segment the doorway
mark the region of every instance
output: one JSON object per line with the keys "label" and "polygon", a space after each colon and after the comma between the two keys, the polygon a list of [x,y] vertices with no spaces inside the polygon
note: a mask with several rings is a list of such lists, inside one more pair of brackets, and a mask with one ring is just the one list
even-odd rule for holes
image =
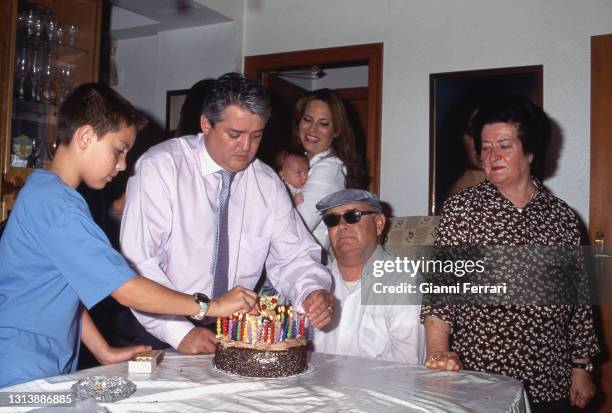
{"label": "doorway", "polygon": [[380,186],[380,161],[382,97],[382,69],[383,43],[369,44],[308,50],[245,57],[245,72],[249,77],[260,80],[262,84],[269,91],[272,110],[272,116],[266,130],[266,138],[263,142],[258,156],[267,162],[271,161],[275,152],[291,137],[291,126],[295,104],[300,97],[309,91],[308,79],[311,78],[310,87],[316,87],[323,82],[316,82],[315,78],[329,72],[341,70],[358,70],[365,67],[367,81],[365,87],[340,84],[336,87],[323,83],[323,87],[333,89],[343,100],[355,131],[358,149],[365,160],[368,173],[371,179],[368,189],[378,194]]}

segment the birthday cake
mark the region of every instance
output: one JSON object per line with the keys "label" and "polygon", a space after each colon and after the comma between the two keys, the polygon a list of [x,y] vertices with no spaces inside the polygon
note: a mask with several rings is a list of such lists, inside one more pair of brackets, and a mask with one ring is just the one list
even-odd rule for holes
{"label": "birthday cake", "polygon": [[229,373],[250,377],[285,377],[294,375],[304,372],[307,367],[307,321],[304,314],[294,312],[291,306],[277,305],[278,301],[277,297],[273,296],[267,297],[259,297],[260,315],[236,314],[229,317],[217,319],[217,342],[213,363],[216,368]]}

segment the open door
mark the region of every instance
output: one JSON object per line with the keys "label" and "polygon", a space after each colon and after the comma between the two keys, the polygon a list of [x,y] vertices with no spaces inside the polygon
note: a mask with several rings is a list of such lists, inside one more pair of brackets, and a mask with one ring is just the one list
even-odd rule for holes
{"label": "open door", "polygon": [[[350,117],[356,129],[358,149],[362,152],[371,181],[368,189],[378,194],[380,186],[380,169],[382,82],[383,43],[367,44],[298,51],[245,57],[244,64],[244,72],[253,79],[258,79],[271,93],[273,116],[275,111],[280,114],[290,112],[291,116],[283,115],[291,123],[294,105],[287,108],[283,102],[281,107],[275,106],[275,101],[290,101],[291,97],[275,98],[274,94],[280,89],[280,95],[291,95],[295,90],[280,82],[274,73],[316,65],[323,68],[362,65],[367,66],[367,88],[334,89],[347,105]],[[270,147],[265,147],[259,155],[263,161],[269,156]],[[276,138],[267,136],[264,141],[269,140],[266,146],[273,145]],[[274,125],[270,127],[271,131],[278,126]]]}
{"label": "open door", "polygon": [[274,168],[274,156],[279,150],[284,149],[291,145],[292,133],[293,110],[299,98],[308,92],[300,87],[277,76],[270,75],[268,81],[267,88],[270,98],[270,105],[272,109],[272,113],[264,132],[265,139],[263,139],[257,154],[258,158]]}
{"label": "open door", "polygon": [[[590,245],[595,247],[596,256],[594,264],[598,267],[597,271],[604,276],[612,276],[612,165],[610,158],[612,151],[612,34],[607,35],[595,36],[591,38],[591,142],[589,231]],[[612,305],[600,305],[600,309],[602,342],[604,345],[602,357],[596,360],[602,363],[600,367],[600,390],[603,394],[603,400],[599,397],[599,412],[612,412]],[[612,297],[602,298],[602,302],[612,302]]]}

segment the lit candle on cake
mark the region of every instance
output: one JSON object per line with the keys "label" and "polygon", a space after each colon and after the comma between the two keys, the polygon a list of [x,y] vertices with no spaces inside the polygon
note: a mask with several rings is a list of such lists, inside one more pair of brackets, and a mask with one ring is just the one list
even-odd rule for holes
{"label": "lit candle on cake", "polygon": [[292,337],[292,333],[293,325],[292,320],[293,318],[292,313],[290,308],[289,310],[287,322],[288,324],[287,339],[291,339]]}
{"label": "lit candle on cake", "polygon": [[247,338],[246,342],[250,344],[254,343],[253,342],[252,325],[252,317],[251,315],[247,315],[247,321],[246,325],[247,331]]}
{"label": "lit candle on cake", "polygon": [[217,317],[216,328],[216,337],[219,338],[221,337],[221,318],[219,317]]}
{"label": "lit candle on cake", "polygon": [[268,321],[267,319],[263,321],[263,341],[266,342],[267,342],[268,336]]}
{"label": "lit candle on cake", "polygon": [[249,343],[252,344],[254,343],[255,339],[255,331],[254,329],[255,319],[253,316],[249,316]]}
{"label": "lit candle on cake", "polygon": [[261,317],[258,317],[257,322],[256,336],[256,340],[254,341],[258,342],[261,341],[263,334],[262,327],[263,329],[263,322]]}
{"label": "lit candle on cake", "polygon": [[300,337],[304,337],[304,317],[302,314],[300,317],[300,329],[299,331]]}
{"label": "lit candle on cake", "polygon": [[287,317],[282,325],[282,340],[285,340],[287,337]]}
{"label": "lit candle on cake", "polygon": [[281,326],[284,322],[285,318],[285,306],[280,306],[280,318]]}
{"label": "lit candle on cake", "polygon": [[242,313],[240,313],[238,317],[237,323],[235,340],[237,341],[241,341],[242,323]]}

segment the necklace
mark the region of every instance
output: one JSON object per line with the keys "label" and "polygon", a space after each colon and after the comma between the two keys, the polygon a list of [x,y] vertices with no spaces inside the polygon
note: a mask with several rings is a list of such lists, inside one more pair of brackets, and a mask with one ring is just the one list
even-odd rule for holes
{"label": "necklace", "polygon": [[[526,202],[525,206],[531,202],[534,199],[537,192],[537,186],[536,188],[534,184],[534,186],[530,199]],[[517,207],[518,210],[521,214],[524,208],[525,207],[519,208]]]}

